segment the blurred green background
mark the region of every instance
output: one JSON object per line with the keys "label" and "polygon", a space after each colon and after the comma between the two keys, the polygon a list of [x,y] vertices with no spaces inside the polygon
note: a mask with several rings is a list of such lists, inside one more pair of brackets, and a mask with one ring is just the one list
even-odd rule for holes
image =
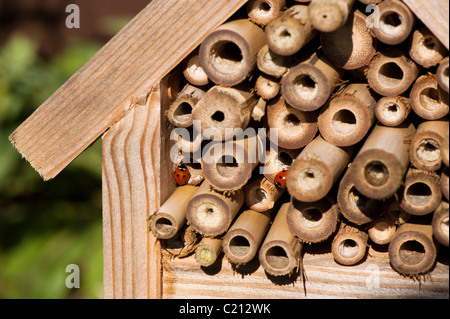
{"label": "blurred green background", "polygon": [[[89,298],[102,298],[102,226],[101,193],[101,140],[96,142],[52,181],[44,182],[40,177],[12,146],[8,139],[9,135],[92,56],[137,13],[150,1],[132,0],[125,2],[118,0],[67,1],[53,0],[0,0],[0,299],[23,298],[32,299]],[[67,15],[64,8],[71,3],[79,4],[81,16],[81,29],[66,29],[65,22]],[[65,284],[68,275],[65,271],[68,264],[77,264],[80,268],[80,289],[68,289]]]}

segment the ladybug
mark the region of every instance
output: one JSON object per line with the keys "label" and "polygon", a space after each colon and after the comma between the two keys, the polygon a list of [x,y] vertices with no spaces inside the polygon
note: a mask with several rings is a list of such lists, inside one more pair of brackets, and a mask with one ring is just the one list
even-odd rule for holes
{"label": "ladybug", "polygon": [[284,169],[278,173],[277,174],[274,179],[274,183],[280,188],[285,189],[286,187],[286,176],[288,171],[285,169]]}
{"label": "ladybug", "polygon": [[179,186],[182,186],[187,184],[191,176],[191,175],[188,168],[183,164],[179,164],[175,169],[174,173],[173,175],[176,182]]}

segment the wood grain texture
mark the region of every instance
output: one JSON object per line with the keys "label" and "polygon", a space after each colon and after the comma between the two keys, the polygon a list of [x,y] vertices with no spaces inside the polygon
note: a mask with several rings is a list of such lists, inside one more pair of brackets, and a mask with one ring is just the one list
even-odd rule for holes
{"label": "wood grain texture", "polygon": [[449,50],[449,0],[402,0],[414,13],[430,30],[445,46]]}
{"label": "wood grain texture", "polygon": [[244,4],[247,0],[222,0],[218,1],[202,0],[154,0],[87,63],[45,102],[9,137],[16,148],[42,176],[46,180],[52,179],[74,159],[108,129],[111,125],[120,120],[133,105],[136,100],[146,95],[146,90],[157,83],[203,41],[205,37],[228,18]]}
{"label": "wood grain texture", "polygon": [[237,271],[233,269],[228,261],[220,255],[217,263],[208,268],[201,268],[193,258],[169,260],[164,254],[163,297],[169,299],[195,299],[224,298],[255,299],[301,299],[356,298],[367,299],[428,298],[445,299],[449,298],[448,273],[448,256],[438,262],[435,268],[427,278],[420,283],[411,279],[402,277],[391,268],[386,252],[379,252],[369,249],[370,256],[360,264],[351,267],[341,266],[335,263],[330,252],[317,250],[313,255],[310,247],[303,260],[304,270],[307,279],[304,284],[299,276],[296,281],[288,278],[282,278],[268,277],[258,263],[254,259],[248,267],[242,267]]}
{"label": "wood grain texture", "polygon": [[161,176],[169,176],[172,167],[165,158],[170,144],[163,138],[166,122],[162,116],[160,88],[158,84],[149,94],[146,100],[135,104],[126,117],[114,125],[103,137],[103,235],[104,257],[104,295],[105,299],[118,298],[132,298],[137,299],[161,297],[161,248],[160,244],[148,229],[148,219],[170,195],[173,190],[174,184],[161,179]]}

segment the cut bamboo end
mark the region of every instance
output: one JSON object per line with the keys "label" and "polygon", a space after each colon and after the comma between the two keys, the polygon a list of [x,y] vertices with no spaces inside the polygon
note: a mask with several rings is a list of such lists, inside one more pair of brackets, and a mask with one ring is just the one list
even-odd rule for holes
{"label": "cut bamboo end", "polygon": [[195,251],[195,259],[200,266],[207,267],[213,265],[216,261],[222,250],[222,239],[218,238],[208,238],[204,237],[201,241],[197,247]]}
{"label": "cut bamboo end", "polygon": [[244,196],[243,191],[237,191],[233,194],[227,195],[215,191],[208,183],[204,182],[190,201],[186,211],[186,216],[189,223],[197,232],[206,237],[215,237],[220,235],[227,231],[232,221],[237,214],[244,202]]}
{"label": "cut bamboo end", "polygon": [[263,169],[263,173],[267,180],[275,184],[275,178],[278,173],[284,170],[289,170],[294,160],[299,156],[300,150],[298,149],[290,150],[279,147],[276,149],[271,149],[266,152],[266,155]]}
{"label": "cut bamboo end", "polygon": [[235,133],[235,129],[240,129],[245,130],[250,122],[252,111],[259,99],[252,93],[236,88],[217,86],[211,88],[197,104],[192,114],[193,119],[198,125],[194,125],[202,134],[205,140],[211,139],[215,141],[222,140],[226,140],[232,138]]}
{"label": "cut bamboo end", "polygon": [[449,167],[449,134],[447,134],[443,141],[441,145],[441,154],[442,162],[443,162],[445,166]]}
{"label": "cut bamboo end", "polygon": [[355,145],[363,139],[369,131],[375,120],[375,107],[377,103],[369,89],[367,84],[354,83],[347,86],[340,92],[322,109],[318,119],[319,130],[323,138],[334,145],[343,147]]}
{"label": "cut bamboo end", "polygon": [[429,225],[406,223],[399,227],[394,237],[389,245],[388,252],[391,265],[397,272],[405,276],[416,277],[426,274],[432,269],[436,261],[437,249],[432,237],[432,226]]}
{"label": "cut bamboo end", "polygon": [[340,212],[347,220],[357,225],[361,225],[369,223],[383,213],[383,205],[381,201],[369,198],[363,195],[356,189],[348,171],[347,170],[339,185],[337,196],[337,201]]}
{"label": "cut bamboo end", "polygon": [[317,114],[313,112],[307,112],[301,111],[288,105],[283,97],[279,97],[267,106],[267,123],[271,129],[276,129],[277,133],[275,136],[269,132],[269,138],[280,147],[288,149],[298,149],[303,147],[313,140],[318,130]]}
{"label": "cut bamboo end", "polygon": [[177,188],[175,191],[156,213],[151,216],[149,224],[150,229],[157,239],[168,239],[173,238],[186,223],[186,210],[188,205],[198,188],[190,185],[186,185]]}
{"label": "cut bamboo end", "polygon": [[443,200],[440,205],[433,215],[432,223],[433,237],[441,244],[449,248],[449,204]]}
{"label": "cut bamboo end", "polygon": [[183,70],[183,74],[188,82],[195,86],[204,86],[209,85],[210,81],[208,76],[202,67],[200,61],[199,54],[198,50],[196,50],[188,56],[183,62],[182,66]]}
{"label": "cut bamboo end", "polygon": [[384,216],[390,220],[396,225],[400,225],[406,223],[411,218],[411,214],[410,214],[403,209],[401,208],[400,204],[397,199],[393,197],[394,198],[392,198],[386,202],[384,210]]}
{"label": "cut bamboo end", "polygon": [[371,222],[368,228],[368,234],[370,239],[375,243],[381,245],[385,245],[389,243],[393,238],[396,232],[397,227],[393,221],[386,217],[384,216],[378,218]]}
{"label": "cut bamboo end", "polygon": [[441,168],[442,162],[442,154],[441,147],[449,130],[449,121],[424,121],[418,127],[415,136],[411,142],[410,153],[410,161],[413,166],[418,169],[430,171],[435,171]]}
{"label": "cut bamboo end", "polygon": [[400,195],[400,206],[406,211],[412,215],[420,216],[429,214],[436,210],[441,202],[442,197],[440,181],[440,176],[435,173],[411,168],[406,175],[403,189]]}
{"label": "cut bamboo end", "polygon": [[282,83],[282,94],[290,106],[303,111],[313,111],[318,109],[326,103],[331,94],[340,82],[343,72],[335,67],[320,53],[314,53],[307,61],[303,62],[292,68],[283,76]]}
{"label": "cut bamboo end", "polygon": [[270,50],[268,45],[264,45],[261,49],[258,54],[257,59],[257,65],[259,70],[264,73],[278,78],[282,77],[287,71],[289,67],[293,64],[293,60],[291,56],[282,56],[275,53]]}
{"label": "cut bamboo end", "polygon": [[375,15],[377,19],[374,22],[375,27],[371,30],[378,40],[389,45],[396,45],[405,41],[411,33],[415,23],[415,16],[405,3],[399,0],[388,0],[380,3],[378,7],[379,11],[379,14]]}
{"label": "cut bamboo end", "polygon": [[409,56],[418,64],[426,68],[430,68],[438,65],[448,54],[448,52],[446,48],[427,27],[423,27],[414,31],[411,37],[409,47]]}
{"label": "cut bamboo end", "polygon": [[395,96],[389,96],[383,97],[379,99],[375,108],[375,114],[377,118],[383,125],[390,126],[397,126],[403,123],[408,117],[411,112],[411,104],[409,98],[401,95]]}
{"label": "cut bamboo end", "polygon": [[351,154],[351,148],[340,148],[324,140],[322,137],[319,136],[306,146],[291,166],[286,177],[286,183],[289,193],[299,201],[308,202],[315,202],[325,197],[329,192],[349,162]]}
{"label": "cut bamboo end", "polygon": [[222,143],[215,143],[208,146],[202,158],[202,165],[204,178],[215,190],[222,191],[233,192],[241,189],[246,185],[250,178],[253,171],[259,163],[259,152],[262,148],[261,142],[257,135],[248,136],[242,135],[233,140]]}
{"label": "cut bamboo end", "polygon": [[317,33],[312,26],[308,14],[308,6],[304,5],[294,5],[284,12],[277,18],[268,23],[265,28],[265,35],[267,44],[271,51],[279,55],[286,56],[290,56],[295,54],[301,50],[310,40],[314,38]]}
{"label": "cut bamboo end", "polygon": [[448,202],[449,198],[449,177],[450,171],[449,167],[446,167],[443,171],[441,175],[441,190],[443,195],[447,200]]}
{"label": "cut bamboo end", "polygon": [[351,224],[345,221],[342,221],[338,232],[334,238],[332,244],[332,254],[335,261],[341,265],[350,266],[355,265],[362,261],[366,257],[368,245],[368,234],[360,227]]}
{"label": "cut bamboo end", "polygon": [[259,51],[265,43],[265,36],[263,30],[247,19],[242,19],[226,23],[219,27],[206,38],[201,44],[199,54],[200,62],[203,69],[208,76],[210,80],[217,84],[228,86],[234,86],[244,81],[254,69],[256,65],[256,57]]}
{"label": "cut bamboo end", "polygon": [[250,209],[254,211],[262,213],[269,210],[273,208],[276,202],[281,196],[285,190],[278,187],[273,183],[263,176],[256,179],[248,184],[245,188],[245,202]]}
{"label": "cut bamboo end", "polygon": [[282,11],[283,11],[286,4],[284,0],[250,0],[247,4],[247,11],[249,19],[260,26],[264,26],[279,16]]}
{"label": "cut bamboo end", "polygon": [[371,62],[367,71],[367,80],[371,88],[380,95],[387,96],[392,96],[401,95],[409,89],[416,79],[419,73],[419,67],[401,51],[397,49],[388,49],[378,54]]}
{"label": "cut bamboo end", "polygon": [[326,197],[318,202],[310,203],[301,202],[292,197],[287,214],[287,220],[289,231],[301,241],[308,244],[321,242],[326,240],[333,234],[337,227],[339,220],[339,211],[336,204]]}
{"label": "cut bamboo end", "polygon": [[417,115],[426,120],[435,120],[440,119],[449,113],[449,95],[440,88],[436,76],[428,73],[428,75],[424,75],[418,78],[412,87],[410,94],[411,105],[413,110]]}
{"label": "cut bamboo end", "polygon": [[255,89],[258,95],[265,100],[269,100],[274,98],[279,94],[281,86],[280,81],[275,78],[269,75],[263,74],[261,74],[257,79],[255,85]]}
{"label": "cut bamboo end", "polygon": [[321,42],[324,53],[333,64],[340,68],[348,70],[357,69],[368,64],[376,53],[376,39],[372,37],[367,27],[366,22],[367,17],[359,11],[354,11],[349,16],[345,24],[345,25],[333,32],[323,33],[321,35]]}
{"label": "cut bamboo end", "polygon": [[286,219],[289,203],[285,203],[281,207],[276,216],[259,251],[259,260],[262,266],[267,273],[274,276],[282,276],[292,274],[299,265],[299,261],[302,245],[297,238],[290,233]]}
{"label": "cut bamboo end", "polygon": [[312,0],[309,6],[309,16],[312,24],[314,28],[322,32],[331,32],[335,31],[344,25],[347,21],[349,15],[354,4],[355,0]]}
{"label": "cut bamboo end", "polygon": [[255,257],[262,242],[270,226],[271,217],[271,213],[261,213],[250,210],[247,210],[242,213],[233,224],[226,234],[223,239],[223,248],[225,255],[230,262],[237,265],[245,264],[251,261]]}
{"label": "cut bamboo end", "polygon": [[180,127],[185,128],[189,127],[193,125],[193,119],[192,114],[193,110],[198,102],[202,99],[206,92],[198,88],[188,84],[183,89],[178,95],[176,99],[172,104],[169,109],[167,113],[167,117],[170,123],[176,127]]}
{"label": "cut bamboo end", "polygon": [[350,171],[351,178],[355,184],[356,189],[362,194],[370,198],[379,199],[384,199],[390,197],[399,189],[402,184],[404,176],[409,166],[409,147],[416,130],[412,124],[404,122],[401,126],[393,127],[387,127],[380,124],[376,125],[366,140],[353,162]]}
{"label": "cut bamboo end", "polygon": [[449,58],[447,55],[447,57],[443,59],[440,63],[438,68],[436,72],[436,74],[438,81],[439,85],[444,91],[448,93],[449,91]]}

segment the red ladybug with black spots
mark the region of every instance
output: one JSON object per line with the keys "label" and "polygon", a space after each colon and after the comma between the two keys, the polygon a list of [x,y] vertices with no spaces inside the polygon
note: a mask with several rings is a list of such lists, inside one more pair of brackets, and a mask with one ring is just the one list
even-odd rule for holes
{"label": "red ladybug with black spots", "polygon": [[284,189],[286,188],[286,176],[288,171],[285,169],[284,169],[278,173],[277,174],[274,179],[274,182],[279,188]]}
{"label": "red ladybug with black spots", "polygon": [[191,176],[191,175],[188,168],[183,164],[179,164],[175,169],[173,176],[178,186],[182,186],[187,184]]}

